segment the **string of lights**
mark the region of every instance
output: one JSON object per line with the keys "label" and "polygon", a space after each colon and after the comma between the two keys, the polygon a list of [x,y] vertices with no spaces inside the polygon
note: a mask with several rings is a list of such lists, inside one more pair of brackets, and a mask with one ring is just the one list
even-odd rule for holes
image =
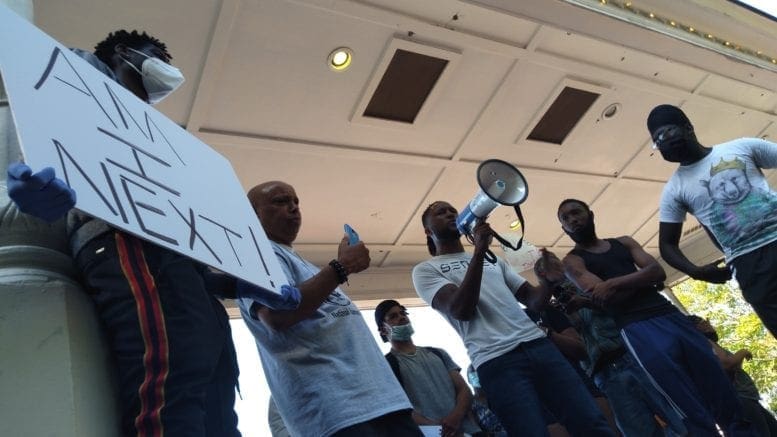
{"label": "string of lights", "polygon": [[694,26],[654,12],[648,9],[635,5],[634,1],[624,0],[564,0],[564,1],[620,19],[634,23],[678,38],[690,43],[714,50],[724,55],[731,56],[754,65],[772,70],[777,70],[777,56],[772,56],[759,49],[744,46],[738,43],[716,35],[709,29],[701,29]]}

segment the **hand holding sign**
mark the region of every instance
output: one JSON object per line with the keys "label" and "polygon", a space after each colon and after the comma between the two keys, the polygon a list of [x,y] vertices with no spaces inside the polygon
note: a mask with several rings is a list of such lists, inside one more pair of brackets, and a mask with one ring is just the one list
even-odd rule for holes
{"label": "hand holding sign", "polygon": [[48,222],[52,222],[64,216],[76,203],[76,193],[60,179],[56,178],[54,168],[46,167],[37,173],[33,173],[30,167],[22,163],[12,163],[7,169],[7,187],[9,197],[16,203],[20,211],[44,220]]}

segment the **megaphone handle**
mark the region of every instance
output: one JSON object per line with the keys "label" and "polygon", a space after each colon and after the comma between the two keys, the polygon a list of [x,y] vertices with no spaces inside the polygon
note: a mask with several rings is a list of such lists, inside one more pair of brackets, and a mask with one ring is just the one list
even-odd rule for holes
{"label": "megaphone handle", "polygon": [[485,253],[484,259],[490,263],[492,264],[496,264],[497,260],[496,255],[489,249],[487,249]]}
{"label": "megaphone handle", "polygon": [[502,237],[498,234],[494,233],[493,235],[495,239],[499,241],[501,243],[500,244],[513,250],[517,250],[521,248],[522,244],[523,236],[519,239],[515,246],[514,246],[507,240]]}

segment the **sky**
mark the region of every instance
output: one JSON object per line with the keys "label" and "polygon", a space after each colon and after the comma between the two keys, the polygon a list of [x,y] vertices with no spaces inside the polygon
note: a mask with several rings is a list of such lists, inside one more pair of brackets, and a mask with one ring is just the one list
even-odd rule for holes
{"label": "sky", "polygon": [[[242,319],[232,319],[231,323],[233,338],[237,351],[240,374],[239,382],[241,394],[238,398],[235,407],[239,420],[239,428],[244,437],[270,437],[270,433],[267,418],[269,391],[265,380],[254,339]],[[466,368],[470,362],[462,342],[451,326],[434,310],[427,306],[409,308],[408,312],[415,331],[412,339],[416,345],[438,347],[444,349],[463,370],[461,375],[466,379]],[[391,347],[380,340],[374,320],[374,310],[362,310],[362,314],[375,339],[385,354]]]}
{"label": "sky", "polygon": [[768,14],[777,19],[777,1],[773,0],[739,0],[739,2],[749,5],[762,11]]}

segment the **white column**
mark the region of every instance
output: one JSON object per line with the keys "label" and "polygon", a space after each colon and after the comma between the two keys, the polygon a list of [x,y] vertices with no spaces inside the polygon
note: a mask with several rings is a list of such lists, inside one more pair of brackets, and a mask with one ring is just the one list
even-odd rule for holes
{"label": "white column", "polygon": [[[90,299],[75,280],[77,276],[67,246],[67,240],[63,221],[51,225],[21,213],[8,198],[5,182],[7,164],[21,158],[8,100],[0,78],[0,436],[90,436],[101,437],[119,434],[114,382],[111,373],[113,366]],[[0,0],[3,4],[32,21],[34,3],[30,0]]]}

